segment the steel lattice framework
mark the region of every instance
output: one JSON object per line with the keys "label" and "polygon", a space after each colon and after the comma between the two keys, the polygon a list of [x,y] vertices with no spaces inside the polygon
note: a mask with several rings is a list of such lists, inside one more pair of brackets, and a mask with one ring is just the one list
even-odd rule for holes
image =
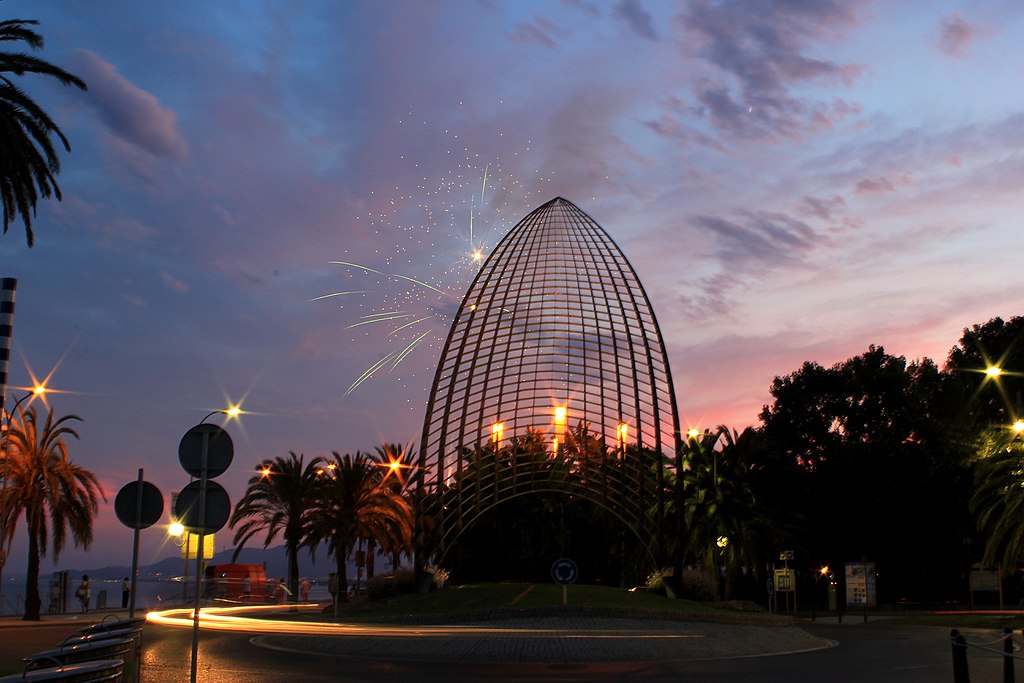
{"label": "steel lattice framework", "polygon": [[[559,196],[529,213],[501,240],[480,269],[455,316],[433,381],[421,440],[419,482],[425,491],[442,491],[480,462],[470,457],[471,449],[490,444],[495,448],[532,429],[543,433],[554,458],[571,429],[580,425],[593,432],[621,462],[614,487],[604,482],[601,502],[639,533],[652,509],[663,509],[663,479],[665,464],[674,462],[680,435],[674,389],[664,342],[649,300],[632,266],[605,230],[575,205]],[[517,494],[514,471],[502,486],[500,471],[492,471],[492,483],[474,489],[472,503],[456,500],[457,523],[442,522],[446,531],[463,525],[463,518]]]}

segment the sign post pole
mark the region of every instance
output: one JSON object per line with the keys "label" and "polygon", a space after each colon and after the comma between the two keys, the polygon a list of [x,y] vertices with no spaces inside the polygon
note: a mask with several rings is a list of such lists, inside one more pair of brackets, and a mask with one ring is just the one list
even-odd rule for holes
{"label": "sign post pole", "polygon": [[219,427],[202,422],[185,433],[179,446],[179,459],[184,470],[192,476],[199,477],[180,492],[175,503],[175,514],[189,533],[195,532],[198,536],[193,621],[193,634],[190,683],[197,683],[198,641],[202,589],[205,536],[221,529],[228,520],[230,513],[230,503],[226,491],[217,483],[209,480],[220,475],[229,467],[233,457],[233,445],[227,432]]}
{"label": "sign post pole", "polygon": [[197,683],[197,669],[200,609],[203,571],[202,566],[206,518],[206,505],[207,472],[209,448],[209,434],[205,431],[202,435],[200,489],[198,504],[198,516],[200,527],[197,552],[193,624],[193,634],[191,656],[191,683]]}
{"label": "sign post pole", "polygon": [[144,470],[139,467],[137,480],[127,484],[118,491],[114,503],[115,512],[120,522],[134,531],[130,585],[129,617],[134,617],[138,570],[139,538],[140,530],[151,526],[159,520],[163,513],[163,496],[157,487],[143,479]]}
{"label": "sign post pole", "polygon": [[133,539],[132,571],[130,582],[129,611],[129,618],[134,618],[135,614],[135,607],[138,567],[139,547],[139,540],[140,530],[142,526],[143,486],[143,468],[139,468],[137,481],[136,512],[135,525]]}
{"label": "sign post pole", "polygon": [[563,607],[567,605],[567,588],[569,584],[574,583],[578,575],[578,568],[573,560],[566,558],[562,558],[555,561],[551,569],[552,577],[554,581],[562,586],[562,603]]}

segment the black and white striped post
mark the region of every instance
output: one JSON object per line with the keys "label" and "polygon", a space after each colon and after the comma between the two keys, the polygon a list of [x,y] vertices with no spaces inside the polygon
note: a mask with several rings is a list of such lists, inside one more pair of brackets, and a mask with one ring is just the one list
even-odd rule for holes
{"label": "black and white striped post", "polygon": [[4,414],[7,383],[7,375],[10,352],[10,340],[12,335],[15,298],[15,293],[17,282],[16,278],[1,278],[0,283],[0,415]]}

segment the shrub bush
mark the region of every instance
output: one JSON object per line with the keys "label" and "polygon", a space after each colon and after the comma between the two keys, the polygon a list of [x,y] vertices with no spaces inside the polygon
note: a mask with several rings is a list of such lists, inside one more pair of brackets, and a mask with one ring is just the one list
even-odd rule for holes
{"label": "shrub bush", "polygon": [[410,568],[400,568],[389,574],[377,575],[369,580],[367,589],[369,598],[374,600],[387,598],[392,596],[416,592],[416,588],[414,571]]}
{"label": "shrub bush", "polygon": [[[717,583],[715,577],[697,569],[684,568],[681,579],[681,584],[677,597],[698,601],[711,601],[715,599],[717,592]],[[647,590],[653,593],[666,595],[665,584],[666,580],[670,580],[674,573],[672,568],[665,568],[654,572],[647,578]]]}

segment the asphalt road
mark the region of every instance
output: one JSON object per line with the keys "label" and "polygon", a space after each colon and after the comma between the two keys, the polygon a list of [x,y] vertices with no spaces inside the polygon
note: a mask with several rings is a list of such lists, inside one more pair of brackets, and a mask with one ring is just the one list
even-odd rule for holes
{"label": "asphalt road", "polygon": [[[812,652],[710,660],[577,662],[491,662],[478,660],[418,661],[401,652],[402,640],[380,640],[377,657],[341,655],[318,655],[258,647],[252,643],[263,638],[248,633],[201,633],[198,681],[220,681],[292,683],[297,679],[313,682],[343,680],[361,682],[396,680],[444,683],[485,680],[491,683],[522,681],[700,681],[762,681],[766,683],[792,683],[829,681],[835,683],[929,683],[952,680],[951,650],[947,629],[939,627],[897,626],[880,623],[831,625],[811,622],[802,627],[810,634],[837,642],[836,646]],[[147,626],[144,647],[145,683],[180,683],[189,681],[190,631],[157,626]],[[1001,658],[972,648],[969,659],[972,681],[1001,681]],[[971,642],[993,641],[999,635],[991,631],[965,632]],[[481,644],[489,637],[480,635]]]}
{"label": "asphalt road", "polygon": [[[375,639],[369,636],[337,637],[334,655],[299,653],[293,646],[302,644],[302,636],[281,639],[249,633],[201,631],[197,679],[204,682],[277,683],[344,681],[375,682],[395,680],[430,683],[548,681],[567,683],[581,681],[762,681],[766,683],[792,683],[829,681],[835,683],[929,683],[952,680],[951,650],[947,628],[878,623],[804,623],[800,627],[811,635],[835,642],[835,646],[810,652],[702,660],[700,648],[694,650],[687,641],[686,659],[664,659],[665,643],[658,643],[650,658],[635,655],[627,661],[572,661],[573,651],[593,652],[606,646],[580,635],[555,639],[563,655],[561,661],[523,661],[555,643],[535,643],[529,635],[519,636],[518,661],[487,661],[487,649],[495,638],[508,637],[484,632],[466,634],[462,654],[446,659],[434,656],[432,661],[417,660],[417,653],[430,651],[412,636]],[[190,677],[191,630],[150,624],[145,627],[143,641],[143,682],[148,683],[187,683]],[[0,669],[4,673],[19,671],[22,656],[53,647],[78,626],[67,623],[0,627]],[[1001,681],[1001,657],[972,648],[969,653],[971,679],[976,682]],[[994,642],[1000,635],[993,631],[969,630],[964,633],[971,643]],[[698,632],[705,626],[693,623],[684,627]],[[1019,675],[1024,675],[1024,663],[1018,663]],[[644,648],[639,637],[633,647]],[[290,649],[271,649],[285,643]],[[607,637],[597,632],[593,638]]]}

